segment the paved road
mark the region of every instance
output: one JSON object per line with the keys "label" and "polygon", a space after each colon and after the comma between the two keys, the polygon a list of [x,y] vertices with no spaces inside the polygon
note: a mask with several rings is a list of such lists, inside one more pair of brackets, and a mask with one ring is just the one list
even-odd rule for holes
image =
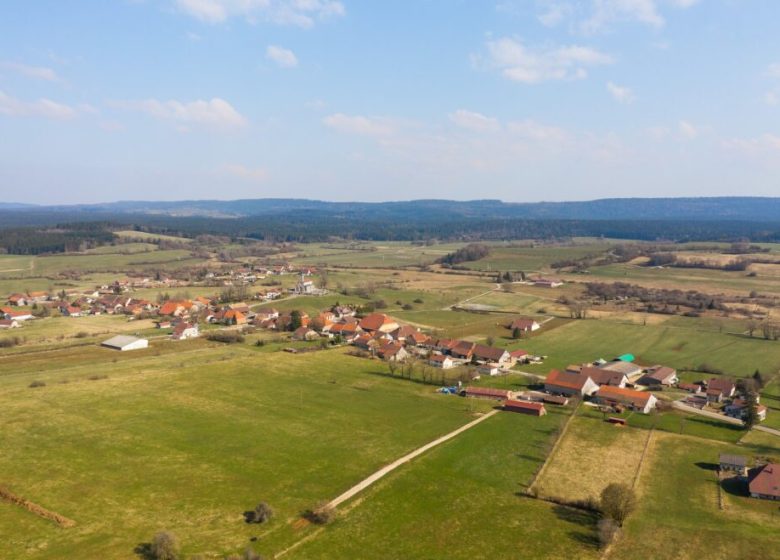
{"label": "paved road", "polygon": [[679,401],[675,401],[671,404],[676,409],[690,413],[714,419],[736,425],[742,426],[743,422],[741,420],[713,412],[699,409],[695,407],[687,405]]}
{"label": "paved road", "polygon": [[394,470],[429,450],[434,447],[451,439],[491,417],[500,411],[493,410],[461,427],[423,446],[400,458],[376,472],[328,503],[324,508],[335,508],[370,486]]}

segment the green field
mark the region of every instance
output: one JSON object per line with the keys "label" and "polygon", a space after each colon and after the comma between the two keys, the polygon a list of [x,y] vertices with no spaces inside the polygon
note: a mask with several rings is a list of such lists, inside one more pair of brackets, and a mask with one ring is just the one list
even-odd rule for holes
{"label": "green field", "polygon": [[[436,395],[430,388],[371,375],[376,364],[344,356],[336,351],[297,356],[281,353],[270,354],[199,342],[171,343],[127,355],[93,347],[52,353],[19,369],[3,367],[0,377],[4,429],[0,433],[0,482],[28,499],[77,521],[77,527],[65,531],[32,515],[5,508],[0,520],[0,533],[17,537],[0,545],[3,558],[131,557],[133,548],[164,527],[178,533],[188,553],[224,553],[243,549],[250,535],[277,531],[307,508],[332,497],[392,459],[468,421],[472,405],[459,398]],[[244,525],[240,514],[263,499],[275,507],[278,520],[261,528]],[[45,381],[47,386],[31,390],[26,386],[34,379]],[[108,379],[88,380],[93,373],[108,374]]]}
{"label": "green field", "polygon": [[541,418],[502,413],[422,457],[412,468],[395,473],[370,490],[357,504],[325,531],[295,549],[288,557],[298,559],[361,558],[447,558],[455,559],[498,558],[535,559],[598,558],[594,537],[594,516],[517,495],[528,485],[534,471],[543,460],[554,428],[562,422],[562,414],[555,412]]}

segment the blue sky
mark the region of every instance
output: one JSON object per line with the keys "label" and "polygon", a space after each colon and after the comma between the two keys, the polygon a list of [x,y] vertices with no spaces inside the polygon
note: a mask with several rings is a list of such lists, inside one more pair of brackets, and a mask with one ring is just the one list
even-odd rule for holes
{"label": "blue sky", "polygon": [[7,3],[0,19],[0,201],[71,203],[127,200],[288,197],[367,201],[424,198],[498,198],[509,201],[576,200],[618,196],[780,195],[780,3],[775,0],[401,0],[87,0],[69,2],[33,0]]}

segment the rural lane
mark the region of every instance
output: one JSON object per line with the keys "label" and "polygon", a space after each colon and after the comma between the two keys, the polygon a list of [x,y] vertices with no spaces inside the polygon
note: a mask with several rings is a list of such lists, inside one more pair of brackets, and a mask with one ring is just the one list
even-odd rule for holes
{"label": "rural lane", "polygon": [[771,434],[780,437],[780,430],[764,426],[758,425],[757,425],[753,427],[756,430]]}
{"label": "rural lane", "polygon": [[692,406],[687,405],[679,401],[674,401],[672,404],[673,407],[679,410],[693,414],[707,417],[735,425],[743,426],[743,422],[741,420],[713,412],[702,410]]}
{"label": "rural lane", "polygon": [[369,487],[394,470],[431,449],[453,438],[471,428],[486,420],[499,412],[498,410],[492,410],[484,415],[437,439],[413,451],[382,468],[331,501],[322,508],[335,508],[344,502],[348,500],[363,490]]}

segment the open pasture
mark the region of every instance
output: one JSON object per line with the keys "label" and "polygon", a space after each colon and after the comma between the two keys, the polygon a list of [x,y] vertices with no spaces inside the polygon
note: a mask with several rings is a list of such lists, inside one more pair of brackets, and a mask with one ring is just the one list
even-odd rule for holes
{"label": "open pasture", "polygon": [[[252,535],[286,535],[286,528],[306,509],[334,496],[389,461],[469,421],[474,413],[462,398],[439,396],[428,387],[372,374],[377,364],[331,351],[300,355],[257,353],[246,347],[194,342],[156,344],[148,350],[122,354],[96,348],[56,351],[12,374],[2,366],[3,429],[0,433],[0,482],[24,497],[77,521],[76,528],[64,529],[3,504],[0,510],[0,533],[14,537],[0,542],[2,558],[133,557],[133,549],[163,528],[175,532],[183,542],[185,555],[201,553],[217,556],[245,549]],[[268,526],[245,525],[241,513],[264,499],[276,510],[276,517]],[[32,379],[47,382],[45,387],[27,388]],[[109,376],[90,381],[93,372]]]}

